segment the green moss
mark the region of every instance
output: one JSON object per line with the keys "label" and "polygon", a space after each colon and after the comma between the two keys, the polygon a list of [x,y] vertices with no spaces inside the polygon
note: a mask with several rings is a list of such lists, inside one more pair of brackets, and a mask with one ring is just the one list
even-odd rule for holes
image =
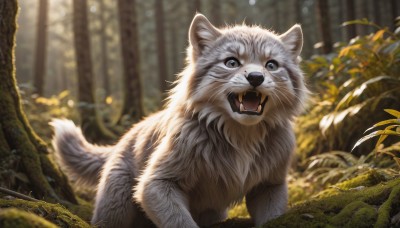
{"label": "green moss", "polygon": [[41,228],[56,228],[57,226],[49,222],[41,217],[36,215],[32,213],[25,212],[25,211],[14,208],[9,208],[11,209],[0,210],[0,227],[5,228],[16,228],[16,227],[20,228],[24,227]]}
{"label": "green moss", "polygon": [[245,228],[254,227],[254,225],[252,221],[250,219],[246,218],[231,218],[233,219],[229,219],[223,222],[218,223],[211,226],[208,228]]}
{"label": "green moss", "polygon": [[368,187],[373,186],[383,181],[387,180],[384,175],[375,170],[371,170],[371,171],[346,181],[340,183],[333,186],[332,187],[322,191],[317,195],[316,194],[315,198],[322,198],[330,196],[336,195],[342,192],[350,191],[355,188],[360,187]]}
{"label": "green moss", "polygon": [[400,186],[396,186],[398,187],[393,188],[390,195],[386,201],[381,205],[378,211],[379,214],[378,219],[375,225],[375,227],[388,227],[389,225],[390,218],[391,214],[394,210],[395,209],[399,210],[400,208]]}
{"label": "green moss", "polygon": [[[295,206],[284,215],[267,223],[264,227],[371,227],[375,225],[377,227],[386,227],[390,222],[390,216],[399,208],[400,200],[400,179],[396,179],[391,181],[377,184],[371,187],[367,187],[361,190],[348,191],[340,192],[334,195],[317,198]],[[341,184],[342,187],[358,186],[361,183],[355,180],[364,179],[358,176],[357,179]],[[369,180],[374,181],[372,177],[369,178],[363,177]],[[377,206],[380,209],[377,211]]]}
{"label": "green moss", "polygon": [[0,199],[0,208],[17,208],[21,210],[33,213],[56,225],[60,227],[90,227],[88,224],[76,215],[73,214],[61,205],[48,203],[42,201],[38,202],[34,202],[17,199],[13,200],[8,200]]}
{"label": "green moss", "polygon": [[376,209],[372,206],[364,202],[360,201],[354,201],[346,206],[336,215],[331,218],[330,222],[336,226],[345,227],[369,227],[373,224],[377,217],[377,213]]}
{"label": "green moss", "polygon": [[86,201],[78,197],[77,198],[79,205],[71,204],[67,206],[68,210],[72,212],[73,214],[77,215],[85,221],[89,223],[92,217],[93,207],[92,203]]}
{"label": "green moss", "polygon": [[367,187],[375,185],[381,182],[386,180],[385,176],[375,170],[371,170],[371,171],[359,176],[346,181],[342,182],[336,185],[340,188],[347,189],[354,188],[360,186],[365,186]]}

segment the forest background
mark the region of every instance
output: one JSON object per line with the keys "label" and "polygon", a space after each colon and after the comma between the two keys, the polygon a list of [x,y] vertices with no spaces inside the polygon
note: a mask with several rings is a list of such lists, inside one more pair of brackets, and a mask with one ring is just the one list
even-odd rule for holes
{"label": "forest background", "polygon": [[[282,33],[296,23],[303,25],[304,41],[302,67],[312,94],[306,112],[295,121],[298,146],[289,179],[290,189],[290,206],[295,208],[303,202],[316,198],[322,198],[359,188],[360,190],[376,184],[398,178],[400,162],[399,126],[400,92],[400,56],[399,25],[400,3],[395,0],[376,1],[372,0],[209,0],[135,0],[20,0],[15,52],[16,76],[22,106],[30,125],[43,140],[51,155],[52,149],[50,143],[52,131],[47,123],[53,118],[68,118],[79,124],[90,141],[102,144],[114,142],[133,124],[145,116],[161,109],[168,90],[185,63],[185,51],[188,44],[187,33],[191,20],[196,12],[204,13],[216,27],[240,23],[255,24]],[[47,197],[46,193],[35,192],[33,181],[22,161],[17,149],[3,155],[0,169],[0,186],[38,198]],[[91,201],[92,193],[75,187],[78,198],[60,197],[92,207],[80,200]],[[230,217],[249,217],[242,203],[230,211]],[[395,217],[400,211],[398,204],[392,204],[388,217],[392,225]],[[300,219],[305,221],[317,220],[315,214],[302,212]],[[344,182],[363,175],[368,182]],[[381,200],[382,206],[390,197],[389,191]],[[51,175],[45,175],[52,186],[56,183]],[[331,226],[340,224],[339,219],[331,218]],[[377,224],[380,214],[376,212],[372,217]],[[347,205],[343,205],[334,215],[339,215]],[[90,213],[80,216],[88,220]]]}

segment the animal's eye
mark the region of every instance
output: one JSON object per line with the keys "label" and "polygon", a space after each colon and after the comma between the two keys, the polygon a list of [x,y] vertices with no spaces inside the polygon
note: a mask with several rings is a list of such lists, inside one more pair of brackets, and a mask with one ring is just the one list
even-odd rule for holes
{"label": "animal's eye", "polygon": [[236,68],[240,66],[240,62],[235,58],[233,57],[229,57],[231,58],[227,58],[225,61],[225,65],[229,68]]}
{"label": "animal's eye", "polygon": [[269,60],[266,64],[265,66],[268,71],[273,71],[277,70],[279,66],[277,62],[278,61],[273,60]]}

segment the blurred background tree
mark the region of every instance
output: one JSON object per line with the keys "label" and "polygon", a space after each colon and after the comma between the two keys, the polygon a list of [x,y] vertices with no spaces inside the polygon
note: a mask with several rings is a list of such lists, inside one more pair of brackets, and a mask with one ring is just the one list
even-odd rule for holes
{"label": "blurred background tree", "polygon": [[45,82],[44,83],[45,71],[45,67],[47,51],[47,32],[48,10],[48,0],[40,0],[38,10],[38,22],[36,36],[35,58],[33,82],[34,90],[39,96],[43,96],[43,89]]}
{"label": "blurred background tree", "polygon": [[139,26],[137,14],[137,6],[135,0],[118,0],[118,9],[120,32],[120,42],[122,55],[123,69],[123,88],[122,111],[119,118],[118,123],[122,123],[126,119],[136,121],[143,117],[142,92],[142,86],[139,68],[140,68],[139,45],[138,26]]}
{"label": "blurred background tree", "polygon": [[88,9],[86,0],[73,0],[73,25],[74,43],[76,58],[78,85],[78,108],[80,116],[82,131],[89,141],[94,142],[110,142],[115,136],[104,127],[101,120],[98,117],[94,92],[94,82],[93,67],[91,55],[91,46],[89,34],[87,10]]}

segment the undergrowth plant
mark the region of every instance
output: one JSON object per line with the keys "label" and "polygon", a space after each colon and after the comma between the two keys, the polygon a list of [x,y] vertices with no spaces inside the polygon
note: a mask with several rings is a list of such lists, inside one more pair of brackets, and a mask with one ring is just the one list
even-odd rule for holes
{"label": "undergrowth plant", "polygon": [[385,113],[386,112],[395,117],[395,118],[385,120],[379,122],[375,124],[371,127],[365,131],[368,132],[379,127],[386,126],[384,129],[374,131],[364,136],[355,143],[353,149],[357,147],[366,141],[379,136],[379,137],[375,145],[374,153],[375,152],[378,154],[383,154],[388,155],[393,158],[393,159],[400,168],[400,139],[398,138],[397,142],[387,146],[383,144],[389,135],[400,137],[400,112],[396,110],[390,109],[385,109]]}
{"label": "undergrowth plant", "polygon": [[[400,109],[400,41],[398,36],[387,29],[363,20],[348,23],[363,23],[373,26],[378,29],[375,33],[365,36],[354,38],[346,45],[340,47],[335,53],[324,56],[315,56],[310,60],[303,62],[303,69],[309,77],[309,84],[313,92],[312,103],[305,114],[298,119],[297,129],[299,154],[303,160],[308,157],[330,151],[350,151],[357,140],[362,136],[364,128],[385,118],[383,114],[376,111],[385,108]],[[368,142],[355,149],[353,153],[358,156],[369,153],[373,143]]]}
{"label": "undergrowth plant", "polygon": [[66,118],[74,120],[78,120],[78,114],[76,108],[76,103],[68,90],[63,91],[58,94],[54,95],[50,97],[39,97],[31,92],[30,88],[24,85],[20,85],[20,89],[22,97],[22,104],[28,119],[35,132],[39,134],[46,142],[50,142],[50,139],[52,135],[52,130],[48,123],[54,118]]}

